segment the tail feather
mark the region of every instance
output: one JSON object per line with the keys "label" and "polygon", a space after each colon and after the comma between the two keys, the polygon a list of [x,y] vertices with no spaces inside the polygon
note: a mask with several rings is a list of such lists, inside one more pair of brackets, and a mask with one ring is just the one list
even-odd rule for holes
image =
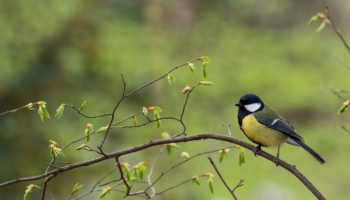
{"label": "tail feather", "polygon": [[322,164],[326,163],[325,162],[325,160],[317,153],[311,148],[303,142],[299,140],[295,139],[292,141],[294,141],[301,147],[313,156],[316,160]]}

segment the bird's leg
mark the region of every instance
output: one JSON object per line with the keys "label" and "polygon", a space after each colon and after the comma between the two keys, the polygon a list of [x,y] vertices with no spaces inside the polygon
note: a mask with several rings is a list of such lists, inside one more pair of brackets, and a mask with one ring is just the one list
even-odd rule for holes
{"label": "bird's leg", "polygon": [[256,156],[258,155],[256,155],[259,150],[261,150],[261,145],[257,145],[259,146],[254,147],[252,151],[253,151],[254,155]]}
{"label": "bird's leg", "polygon": [[274,163],[276,164],[276,168],[279,164],[279,158],[280,148],[280,144],[278,147],[278,151],[276,157],[274,159]]}

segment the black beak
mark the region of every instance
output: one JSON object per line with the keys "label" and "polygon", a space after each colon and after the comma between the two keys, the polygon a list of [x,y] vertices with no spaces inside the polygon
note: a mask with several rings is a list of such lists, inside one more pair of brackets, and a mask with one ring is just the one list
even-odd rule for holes
{"label": "black beak", "polygon": [[240,103],[236,103],[235,106],[242,107],[243,105],[239,102]]}

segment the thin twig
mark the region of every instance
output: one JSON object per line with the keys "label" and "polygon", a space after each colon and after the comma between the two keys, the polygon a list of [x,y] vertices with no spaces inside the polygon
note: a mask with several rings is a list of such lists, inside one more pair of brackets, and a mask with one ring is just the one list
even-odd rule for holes
{"label": "thin twig", "polygon": [[[99,184],[106,178],[111,174],[117,169],[119,168],[116,167],[114,168],[104,176],[98,181],[96,183],[90,190],[89,192],[75,199],[77,200],[82,198],[88,195],[89,194],[93,193],[95,190],[95,189],[98,185]],[[70,199],[73,197],[71,196],[72,197],[68,199]]]}
{"label": "thin twig", "polygon": [[346,127],[342,125],[341,128],[346,131],[346,132],[350,134],[350,132]]}
{"label": "thin twig", "polygon": [[208,158],[211,164],[214,168],[221,180],[227,189],[235,200],[238,200],[234,193],[230,188],[224,179],[216,166],[214,162],[210,156],[208,156]]}
{"label": "thin twig", "polygon": [[48,199],[52,199],[50,197],[46,192],[48,182],[56,175],[53,174],[49,176],[45,179],[43,188],[42,189],[42,193],[41,200],[44,200],[45,199],[45,195],[46,195],[50,198]]}
{"label": "thin twig", "polygon": [[86,115],[83,113],[82,113],[80,108],[76,108],[75,106],[69,104],[65,104],[65,106],[67,106],[75,110],[81,115],[86,118],[98,118],[102,117],[111,116],[112,114],[110,113],[93,116],[90,116]]}
{"label": "thin twig", "polygon": [[335,57],[336,60],[346,68],[350,71],[350,67],[340,60],[339,58]]}
{"label": "thin twig", "polygon": [[31,103],[30,103],[26,105],[19,108],[7,111],[0,114],[0,116],[10,113],[13,113],[19,110],[30,107],[35,104]]}
{"label": "thin twig", "polygon": [[131,187],[125,179],[124,176],[121,166],[119,162],[119,156],[117,157],[115,157],[116,165],[118,168],[120,173],[120,177],[127,189],[127,190],[124,197],[128,196],[130,192],[131,188]]}
{"label": "thin twig", "polygon": [[223,126],[227,127],[229,136],[232,137],[232,134],[230,129],[231,125],[229,123],[228,125],[224,124],[223,125]]}
{"label": "thin twig", "polygon": [[99,147],[98,147],[101,152],[102,153],[104,154],[102,150],[103,145],[106,140],[111,126],[113,122],[115,113],[120,104],[123,100],[125,98],[126,84],[125,80],[124,79],[123,74],[121,74],[121,78],[123,83],[123,89],[122,96],[117,103],[112,112],[111,118],[110,122],[108,126],[109,127],[106,131],[103,139]]}

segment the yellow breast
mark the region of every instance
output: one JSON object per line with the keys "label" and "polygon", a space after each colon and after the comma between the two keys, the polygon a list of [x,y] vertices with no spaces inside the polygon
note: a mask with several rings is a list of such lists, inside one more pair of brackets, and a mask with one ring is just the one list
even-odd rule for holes
{"label": "yellow breast", "polygon": [[252,114],[245,117],[242,122],[242,127],[241,127],[243,131],[248,138],[254,142],[255,142],[267,147],[272,146],[277,146],[285,142],[286,142],[287,136],[283,133],[273,129],[269,128],[266,126],[258,122],[253,115],[254,114]]}

